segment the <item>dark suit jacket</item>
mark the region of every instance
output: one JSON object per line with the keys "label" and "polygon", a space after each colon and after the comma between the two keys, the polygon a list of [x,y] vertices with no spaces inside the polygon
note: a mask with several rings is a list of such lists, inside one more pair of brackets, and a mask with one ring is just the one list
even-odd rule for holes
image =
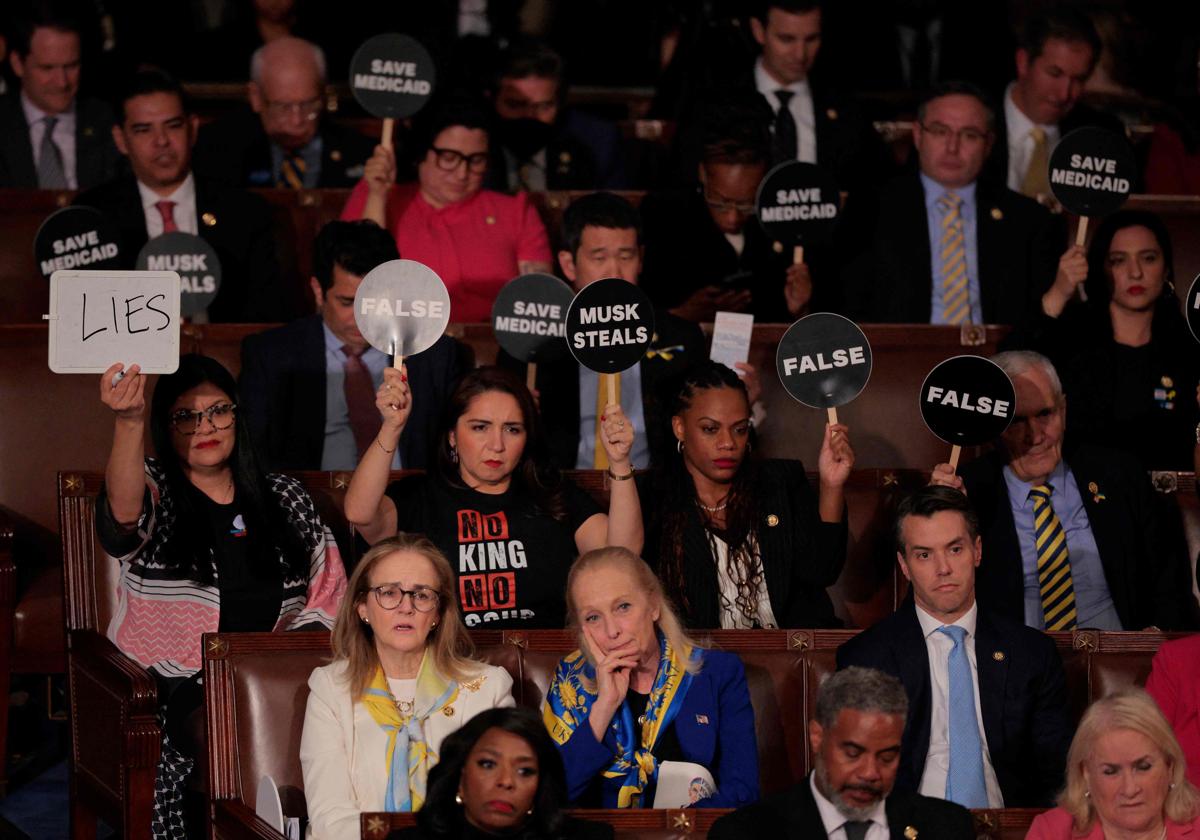
{"label": "dark suit jacket", "polygon": [[[792,837],[816,840],[828,837],[808,779],[795,786],[724,816],[714,823],[708,835],[709,840],[744,840],[757,837]],[[917,829],[915,836],[950,840],[972,840],[976,836],[970,811],[955,803],[894,789],[884,802],[891,840],[906,840],[905,829]]]}
{"label": "dark suit jacket", "polygon": [[[652,358],[643,358],[641,362],[641,386],[647,429],[636,429],[637,434],[647,434],[652,457],[667,444],[666,420],[656,412],[661,400],[660,392],[663,385],[687,369],[692,363],[706,357],[707,343],[698,325],[657,310],[655,314],[655,335],[651,351],[682,346],[682,350],[668,350],[672,358],[668,359],[656,352]],[[569,353],[562,358],[538,364],[536,386],[541,396],[541,412],[552,458],[561,469],[574,469],[578,452],[580,418],[579,365]],[[501,353],[500,364],[510,368],[524,370],[524,365]]]}
{"label": "dark suit jacket", "polygon": [[[975,192],[976,241],[982,313],[986,324],[1012,324],[1027,320],[1054,279],[1058,260],[1067,242],[1062,221],[1032,200],[991,181],[979,180]],[[925,195],[919,175],[912,173],[893,179],[882,191],[874,218],[870,258],[851,271],[849,308],[859,320],[869,322],[929,323],[931,316],[930,302],[933,279]]]}
{"label": "dark suit jacket", "polygon": [[[1006,807],[1050,807],[1063,784],[1066,756],[1074,730],[1068,718],[1065,674],[1061,660],[1050,637],[1006,617],[980,608],[976,630],[977,677],[983,723],[989,753]],[[894,788],[914,792],[919,788],[929,747],[932,707],[928,651],[911,598],[893,614],[842,645],[837,652],[838,669],[854,665],[875,668],[900,678],[910,701],[902,746],[901,764]],[[987,589],[977,579],[977,591]]]}
{"label": "dark suit jacket", "polygon": [[[995,111],[995,131],[996,142],[980,176],[1001,184],[1006,184],[1008,175],[1009,155],[1008,151],[1005,112],[1002,93]],[[1078,102],[1059,124],[1060,136],[1064,136],[1077,128],[1088,126],[1100,127],[1124,136],[1124,128],[1119,119]],[[1135,183],[1133,192],[1139,192],[1138,185]]]}
{"label": "dark suit jacket", "polygon": [[[196,173],[241,187],[275,187],[270,142],[263,128],[259,114],[246,110],[201,127],[194,152],[193,165]],[[321,123],[318,133],[322,140],[322,157],[317,188],[351,188],[362,178],[363,166],[373,152],[376,141],[326,118]]]}
{"label": "dark suit jacket", "polygon": [[[1193,629],[1196,611],[1186,550],[1176,531],[1163,522],[1147,475],[1132,455],[1084,444],[1069,452],[1065,458],[1078,486],[1099,553],[1113,603],[1125,630],[1140,630],[1152,625],[1168,630]],[[998,451],[965,465],[961,472],[969,498],[979,517],[984,553],[977,575],[977,589],[981,602],[1014,621],[1024,621],[1024,591],[1022,559],[1006,484],[1002,472],[1004,460]]]}
{"label": "dark suit jacket", "polygon": [[[76,99],[76,175],[79,189],[87,189],[110,180],[117,175],[121,158],[112,140],[113,113],[105,103],[93,99]],[[0,100],[0,188],[38,188],[38,183],[33,151],[30,141],[29,130],[18,92],[14,93]]]}
{"label": "dark suit jacket", "polygon": [[[287,321],[299,314],[299,290],[286,288],[281,280],[276,254],[269,207],[262,197],[196,176],[195,185],[199,235],[215,249],[222,269],[221,287],[208,312],[210,322],[272,322]],[[135,177],[127,176],[79,194],[74,203],[97,208],[117,224],[121,239],[120,260],[124,269],[134,269],[138,253],[148,240],[141,200]]]}
{"label": "dark suit jacket", "polygon": [[[271,470],[320,470],[326,419],[325,393],[326,389],[325,343],[322,315],[314,314],[262,333],[247,335],[243,340],[240,384],[241,400],[240,415],[246,419],[259,450]],[[399,442],[401,462],[405,468],[426,468],[446,402],[461,372],[459,346],[455,340],[444,335],[428,351],[405,358],[410,386],[414,395],[412,410]]]}
{"label": "dark suit jacket", "polygon": [[[560,119],[546,148],[546,189],[551,190],[607,190],[622,189],[628,187],[623,158],[620,133],[615,126],[601,119],[569,108]],[[484,188],[507,193],[515,193],[519,184],[509,182],[506,158],[501,137],[493,134],[489,167],[485,176]]]}

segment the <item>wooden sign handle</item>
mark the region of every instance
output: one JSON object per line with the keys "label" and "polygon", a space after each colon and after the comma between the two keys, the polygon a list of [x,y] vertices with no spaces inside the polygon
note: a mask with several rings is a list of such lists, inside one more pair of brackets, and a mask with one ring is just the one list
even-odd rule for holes
{"label": "wooden sign handle", "polygon": [[827,417],[829,425],[834,425],[838,424],[838,416],[836,407],[829,407],[827,410]]}
{"label": "wooden sign handle", "polygon": [[793,250],[793,264],[802,264],[804,260],[804,246],[795,246]]}
{"label": "wooden sign handle", "polygon": [[[368,192],[362,215],[363,219],[375,221],[381,227],[386,228],[386,192],[382,195],[378,195]],[[393,150],[394,118],[385,118],[383,122],[380,143],[385,149]]]}
{"label": "wooden sign handle", "polygon": [[535,390],[536,386],[537,370],[537,362],[530,362],[527,364],[526,385],[531,392]]}
{"label": "wooden sign handle", "polygon": [[[1085,216],[1081,216],[1078,222],[1075,240],[1075,247],[1083,247],[1086,241],[1089,217]],[[1081,302],[1087,302],[1088,298],[1083,283],[1076,287],[1079,298]]]}
{"label": "wooden sign handle", "polygon": [[618,399],[616,391],[616,380],[612,374],[605,374],[604,377],[607,381],[607,404],[614,404],[618,403]]}
{"label": "wooden sign handle", "polygon": [[382,125],[381,140],[381,145],[390,150],[393,149],[394,118],[384,118]]}
{"label": "wooden sign handle", "polygon": [[949,462],[953,472],[956,473],[961,451],[961,446],[957,445],[953,445],[951,451]]}

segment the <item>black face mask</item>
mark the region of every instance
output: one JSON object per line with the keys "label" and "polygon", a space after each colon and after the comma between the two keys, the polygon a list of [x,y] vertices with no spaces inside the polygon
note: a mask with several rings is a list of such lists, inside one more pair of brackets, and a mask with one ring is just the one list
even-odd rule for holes
{"label": "black face mask", "polygon": [[500,119],[496,130],[500,143],[522,161],[527,161],[536,153],[547,146],[553,132],[553,126],[531,118]]}

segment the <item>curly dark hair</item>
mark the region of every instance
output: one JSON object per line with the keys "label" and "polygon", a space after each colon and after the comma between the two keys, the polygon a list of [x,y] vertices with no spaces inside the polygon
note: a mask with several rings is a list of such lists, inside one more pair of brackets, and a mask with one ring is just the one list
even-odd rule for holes
{"label": "curly dark hair", "polygon": [[417,823],[429,836],[439,838],[457,838],[462,836],[465,820],[463,807],[455,802],[464,767],[474,746],[488,730],[495,728],[522,738],[533,749],[538,761],[538,787],[531,816],[522,829],[512,836],[523,839],[556,840],[564,836],[564,809],[567,804],[567,787],[564,767],[557,748],[536,711],[523,707],[492,708],[478,714],[442,741],[439,760],[428,775],[426,804],[417,812]]}
{"label": "curly dark hair", "polygon": [[[652,497],[657,500],[657,531],[656,550],[659,576],[669,597],[689,616],[691,611],[686,582],[688,558],[684,546],[684,535],[690,520],[697,515],[703,524],[708,518],[700,503],[691,474],[687,470],[682,453],[675,451],[656,465],[651,477]],[[727,572],[738,588],[736,606],[746,615],[753,615],[757,608],[757,594],[763,571],[757,557],[755,524],[760,516],[755,491],[759,466],[749,452],[734,475],[726,501],[724,538],[728,546]],[[749,399],[745,384],[732,369],[718,362],[704,360],[688,369],[668,399],[666,417],[675,417],[690,408],[697,392],[715,389],[732,389],[744,399],[749,411]],[[715,547],[710,540],[711,561],[716,564]]]}

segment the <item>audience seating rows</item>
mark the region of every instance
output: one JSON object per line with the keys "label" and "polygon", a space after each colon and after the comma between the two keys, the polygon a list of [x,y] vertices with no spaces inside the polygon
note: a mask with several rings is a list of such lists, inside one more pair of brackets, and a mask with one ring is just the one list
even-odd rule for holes
{"label": "audience seating rows", "polygon": [[[0,252],[6,256],[0,263],[0,323],[39,323],[47,308],[46,286],[34,261],[32,243],[37,230],[46,216],[71,202],[71,192],[0,189]],[[338,217],[350,191],[325,189],[299,191],[270,189],[257,191],[270,203],[280,266],[293,300],[307,302],[313,243],[321,226]],[[1162,216],[1171,235],[1175,253],[1175,277],[1189,280],[1200,272],[1200,197],[1178,196],[1134,196],[1125,206],[1149,210]],[[553,250],[558,247],[563,213],[572,200],[585,192],[550,191],[530,194],[545,221]],[[645,194],[639,190],[620,193],[637,205]],[[1187,282],[1178,282],[1180,295],[1186,293]]]}

